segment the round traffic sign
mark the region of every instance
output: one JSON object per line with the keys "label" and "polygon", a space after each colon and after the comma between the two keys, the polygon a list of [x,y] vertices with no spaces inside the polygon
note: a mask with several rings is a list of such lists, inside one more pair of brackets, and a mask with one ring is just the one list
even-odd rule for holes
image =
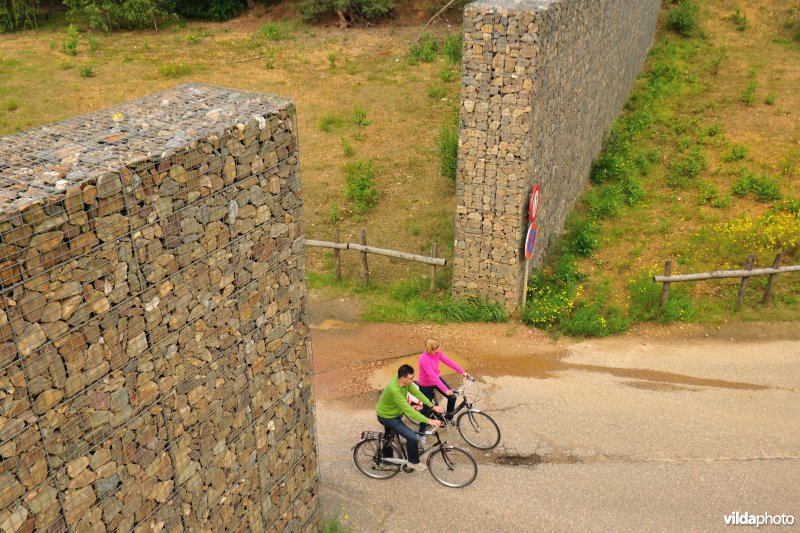
{"label": "round traffic sign", "polygon": [[540,197],[540,189],[539,185],[535,185],[532,192],[531,197],[529,204],[529,219],[531,223],[535,222],[537,214],[539,201]]}
{"label": "round traffic sign", "polygon": [[533,255],[535,249],[537,232],[537,227],[535,224],[531,224],[529,227],[525,244],[525,256],[526,260],[530,260]]}

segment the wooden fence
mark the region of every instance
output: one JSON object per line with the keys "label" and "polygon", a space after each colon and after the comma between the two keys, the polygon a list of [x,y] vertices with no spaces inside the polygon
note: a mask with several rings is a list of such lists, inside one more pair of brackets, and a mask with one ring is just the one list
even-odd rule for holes
{"label": "wooden fence", "polygon": [[334,242],[305,239],[305,246],[328,248],[334,249],[334,261],[336,282],[341,281],[341,261],[340,254],[342,250],[355,250],[361,252],[361,271],[363,283],[367,284],[369,280],[369,271],[367,255],[371,253],[430,265],[430,291],[434,292],[436,285],[436,270],[437,266],[445,267],[447,262],[446,258],[437,258],[437,243],[433,242],[431,246],[431,256],[425,256],[387,249],[379,248],[367,245],[366,230],[361,230],[361,243],[343,243],[339,241],[339,229],[334,229]]}
{"label": "wooden fence", "polygon": [[778,267],[784,253],[779,253],[775,257],[771,268],[754,269],[756,255],[749,255],[747,259],[743,270],[716,271],[681,275],[671,275],[672,265],[672,260],[665,261],[665,271],[663,276],[653,276],[654,283],[663,283],[661,298],[662,306],[668,301],[671,283],[679,282],[729,278],[742,278],[736,300],[735,311],[741,307],[751,277],[758,276],[769,276],[767,284],[761,303],[766,305],[771,299],[775,277],[779,274],[800,271],[800,265]]}

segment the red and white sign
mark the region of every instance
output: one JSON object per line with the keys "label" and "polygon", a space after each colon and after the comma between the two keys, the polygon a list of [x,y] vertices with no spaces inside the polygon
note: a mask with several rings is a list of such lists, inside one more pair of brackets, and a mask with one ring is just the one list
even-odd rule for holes
{"label": "red and white sign", "polygon": [[529,206],[529,221],[533,224],[536,220],[540,196],[540,189],[539,185],[535,185],[532,192],[530,201]]}

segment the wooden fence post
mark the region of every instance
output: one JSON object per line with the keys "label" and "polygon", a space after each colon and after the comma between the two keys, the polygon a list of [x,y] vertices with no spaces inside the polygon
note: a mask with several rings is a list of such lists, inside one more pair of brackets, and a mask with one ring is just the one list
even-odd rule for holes
{"label": "wooden fence post", "polygon": [[[750,280],[750,276],[743,276],[738,293],[735,306],[735,311],[738,311],[741,306],[743,302],[746,290]],[[745,265],[745,270],[752,270],[755,262],[756,256],[751,254],[747,258]]]}
{"label": "wooden fence post", "polygon": [[[663,282],[662,292],[661,295],[660,306],[664,306],[668,300],[670,291],[670,282]],[[671,258],[665,261],[664,277],[668,277],[671,275],[672,263]]]}
{"label": "wooden fence post", "polygon": [[[761,303],[765,305],[769,303],[772,297],[772,291],[774,280],[777,274],[770,274],[768,278],[767,284],[763,298]],[[782,258],[783,252],[779,252],[775,257],[771,268],[778,268],[779,265]]]}
{"label": "wooden fence post", "polygon": [[[430,266],[430,291],[431,293],[435,292],[436,288],[436,265],[432,264]],[[436,258],[437,250],[437,244],[434,240],[431,245],[431,258]]]}
{"label": "wooden fence post", "polygon": [[[362,279],[365,285],[368,285],[369,279],[369,274],[367,258],[367,252],[362,250],[361,255]],[[366,247],[367,243],[366,236],[366,232],[363,228],[361,231],[361,245]]]}
{"label": "wooden fence post", "polygon": [[[341,282],[341,264],[340,251],[338,248],[334,248],[335,279],[337,283]],[[340,241],[340,232],[339,228],[334,228],[334,242],[338,244]]]}

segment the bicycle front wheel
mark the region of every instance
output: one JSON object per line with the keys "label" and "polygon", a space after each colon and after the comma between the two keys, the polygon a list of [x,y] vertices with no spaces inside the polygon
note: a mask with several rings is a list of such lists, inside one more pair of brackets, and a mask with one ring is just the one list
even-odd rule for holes
{"label": "bicycle front wheel", "polygon": [[440,483],[448,487],[455,488],[459,488],[464,487],[470,484],[476,479],[477,473],[477,465],[473,458],[465,451],[458,448],[448,448],[442,447],[432,452],[428,458],[427,463],[428,468],[432,476]]}
{"label": "bicycle front wheel", "polygon": [[[377,438],[369,438],[358,443],[353,451],[353,457],[356,467],[366,476],[376,479],[387,479],[392,477],[399,472],[401,465],[383,461],[385,440]],[[392,457],[399,459],[404,457],[396,442],[392,441],[387,446],[386,451],[391,450]]]}
{"label": "bicycle front wheel", "polygon": [[477,411],[468,411],[461,414],[457,419],[456,423],[459,433],[468,444],[478,449],[484,450],[488,450],[492,449],[498,445],[500,440],[500,431],[498,426],[492,418],[485,413]]}

